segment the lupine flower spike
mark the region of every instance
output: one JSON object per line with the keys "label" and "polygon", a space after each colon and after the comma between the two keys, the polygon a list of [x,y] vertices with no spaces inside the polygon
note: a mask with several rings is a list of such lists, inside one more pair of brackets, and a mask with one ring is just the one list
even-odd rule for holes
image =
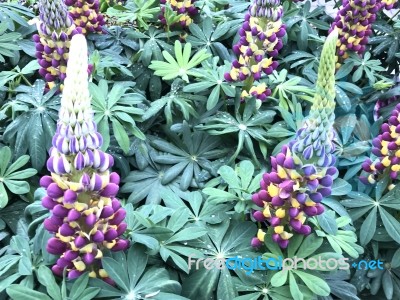
{"label": "lupine flower spike", "polygon": [[231,71],[225,74],[225,79],[230,82],[235,81],[244,81],[244,86],[242,94],[242,99],[250,95],[254,96],[259,100],[263,101],[271,94],[271,90],[264,84],[254,85],[254,82],[259,80],[263,73],[269,75],[277,68],[278,62],[274,60],[283,46],[282,39],[286,32],[286,28],[281,19],[283,14],[283,9],[280,4],[280,0],[254,0],[248,12],[245,16],[245,21],[239,31],[240,40],[233,48],[234,53],[238,56],[237,60],[233,61]]}
{"label": "lupine flower spike", "polygon": [[56,82],[63,82],[66,76],[66,68],[67,64],[70,40],[72,36],[81,32],[81,28],[76,28],[71,17],[68,14],[68,9],[62,0],[40,0],[39,5],[40,17],[40,21],[38,24],[38,34],[33,35],[33,39],[36,45],[36,56],[40,66],[39,73],[47,82],[49,88],[52,88]]}
{"label": "lupine flower spike", "polygon": [[104,16],[100,12],[100,4],[99,0],[65,0],[65,3],[69,8],[70,15],[74,21],[75,25],[82,28],[82,33],[93,32],[101,33],[103,30],[102,26],[106,25],[105,24]]}
{"label": "lupine flower spike", "polygon": [[373,22],[376,20],[376,14],[381,8],[383,4],[380,0],[344,0],[330,29],[330,32],[337,28],[339,34],[339,38],[337,42],[337,63],[336,67],[339,68],[341,64],[349,55],[349,50],[361,55],[364,53],[368,42],[368,38],[372,33],[371,27]]}
{"label": "lupine flower spike", "polygon": [[128,246],[128,241],[121,238],[127,226],[123,221],[126,213],[119,202],[115,197],[119,189],[120,176],[116,173],[110,173],[109,169],[113,164],[113,157],[99,149],[102,144],[102,137],[97,131],[96,124],[93,119],[93,115],[88,87],[87,60],[87,45],[84,35],[78,34],[72,38],[67,71],[57,126],[57,130],[53,139],[47,166],[52,176],[43,176],[40,181],[40,185],[46,189],[47,194],[42,200],[42,205],[51,211],[51,216],[44,221],[45,228],[54,235],[47,243],[47,251],[52,254],[61,255],[52,269],[55,274],[61,275],[65,267],[70,279],[80,276],[84,271],[88,271],[91,277],[100,277],[107,281],[111,282],[101,264],[100,260],[106,248],[114,251],[125,250]]}
{"label": "lupine flower spike", "polygon": [[[260,184],[262,189],[257,193],[253,194],[252,200],[260,209],[253,213],[254,220],[261,222],[268,222],[272,229],[272,239],[282,248],[286,248],[294,233],[306,235],[311,232],[311,227],[305,223],[308,216],[314,216],[324,213],[324,208],[321,203],[324,197],[330,196],[334,177],[338,172],[335,166],[334,145],[332,141],[334,137],[333,127],[335,103],[334,75],[335,71],[335,55],[337,36],[337,31],[333,31],[328,37],[322,51],[316,87],[316,92],[308,118],[304,121],[303,126],[298,130],[294,140],[287,145],[283,146],[282,151],[275,157],[271,157],[272,171],[264,174]],[[252,245],[256,247],[261,246],[266,233],[260,228],[257,237],[252,239]]]}
{"label": "lupine flower spike", "polygon": [[[372,142],[373,147],[371,152],[377,157],[374,161],[367,159],[362,165],[363,170],[371,174],[367,177],[360,177],[361,181],[366,184],[374,184],[385,174],[389,175],[393,183],[397,180],[400,169],[400,103],[395,107],[390,116],[388,122],[381,125],[381,134],[374,138]],[[389,188],[393,188],[392,184]]]}

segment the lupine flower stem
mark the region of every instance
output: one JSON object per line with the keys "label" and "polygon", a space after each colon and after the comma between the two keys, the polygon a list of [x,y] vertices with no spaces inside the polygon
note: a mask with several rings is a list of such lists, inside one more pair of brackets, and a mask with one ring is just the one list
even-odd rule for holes
{"label": "lupine flower stem", "polygon": [[54,273],[61,276],[65,268],[70,279],[78,277],[85,271],[89,271],[89,276],[103,278],[106,282],[113,283],[101,265],[104,248],[114,251],[125,250],[128,246],[128,241],[121,238],[127,226],[123,221],[126,213],[119,202],[115,197],[119,189],[119,174],[107,171],[113,164],[113,157],[99,150],[102,144],[102,137],[97,131],[96,123],[94,122],[88,86],[88,68],[87,45],[84,35],[78,34],[72,38],[65,82],[56,133],[53,138],[47,166],[52,176],[43,176],[40,181],[40,185],[46,189],[47,194],[42,200],[42,205],[51,211],[51,216],[44,221],[44,227],[55,235],[47,243],[47,252],[61,256],[52,268]]}
{"label": "lupine flower stem", "polygon": [[254,86],[254,83],[259,81],[263,73],[269,75],[277,68],[278,63],[272,59],[277,56],[279,50],[283,47],[282,38],[286,34],[285,27],[281,20],[283,10],[279,0],[254,0],[248,12],[245,16],[245,21],[239,31],[241,37],[239,41],[233,48],[234,53],[238,56],[237,60],[233,61],[231,71],[225,74],[225,79],[230,82],[235,81],[244,81],[244,86],[242,94],[242,99],[251,95],[262,101],[263,101],[271,94],[271,90],[267,88],[265,84]]}
{"label": "lupine flower stem", "polygon": [[[252,196],[252,200],[260,209],[253,213],[254,219],[259,222],[268,222],[272,228],[272,239],[282,248],[287,248],[290,239],[295,233],[307,235],[311,232],[311,227],[305,224],[308,216],[314,216],[324,213],[324,208],[321,203],[322,199],[330,195],[333,182],[333,176],[337,176],[337,170],[334,166],[336,160],[333,154],[334,148],[333,139],[334,135],[333,128],[335,99],[335,55],[337,36],[337,31],[333,31],[328,37],[322,51],[314,100],[308,117],[298,131],[294,140],[282,147],[282,151],[276,156],[271,158],[272,171],[264,174],[260,184],[261,190]],[[260,228],[257,237],[252,239],[252,245],[256,247],[262,246],[266,233]]]}
{"label": "lupine flower stem", "polygon": [[58,82],[62,83],[64,81],[66,74],[66,70],[70,40],[72,36],[81,32],[81,28],[76,28],[71,18],[68,14],[68,9],[62,0],[40,0],[39,5],[40,17],[39,15],[40,21],[38,24],[38,34],[33,35],[33,39],[36,45],[36,56],[40,66],[39,73],[47,82],[50,89]]}

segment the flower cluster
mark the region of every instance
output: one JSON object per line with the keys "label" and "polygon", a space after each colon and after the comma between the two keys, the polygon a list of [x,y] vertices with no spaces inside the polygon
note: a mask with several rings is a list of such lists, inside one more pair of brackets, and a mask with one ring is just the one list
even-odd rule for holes
{"label": "flower cluster", "polygon": [[[231,71],[225,74],[226,81],[245,81],[245,86],[242,94],[242,98],[249,94],[254,82],[259,80],[263,73],[269,75],[277,68],[278,62],[273,60],[278,54],[279,50],[283,47],[282,38],[286,33],[286,28],[281,19],[283,13],[283,9],[280,5],[280,0],[255,0],[249,8],[249,12],[245,16],[245,21],[239,31],[240,38],[239,41],[233,48],[234,53],[238,56],[237,60],[233,61]],[[258,99],[263,100],[272,93],[267,87]]]}
{"label": "flower cluster", "polygon": [[359,179],[363,182],[372,184],[376,182],[383,173],[388,172],[391,179],[394,180],[398,178],[398,173],[400,170],[400,104],[397,104],[395,108],[392,112],[387,123],[382,124],[381,129],[381,134],[374,138],[372,142],[373,147],[371,152],[377,157],[373,162],[371,159],[367,159],[362,166],[363,170],[371,174],[367,177],[362,177]]}
{"label": "flower cluster", "polygon": [[81,28],[75,26],[72,19],[68,14],[68,9],[62,0],[42,0],[39,2],[40,20],[37,24],[38,30],[38,34],[33,35],[33,39],[36,45],[36,56],[40,66],[39,73],[47,81],[49,89],[54,86],[56,81],[63,82],[66,76],[66,70],[70,41],[72,36],[81,32]]}
{"label": "flower cluster", "polygon": [[[162,5],[161,10],[161,14],[159,15],[159,19],[163,25],[166,25],[167,23],[165,16],[165,5],[169,5],[172,10],[177,13],[180,17],[179,21],[179,25],[183,28],[188,27],[193,21],[193,17],[198,14],[198,10],[194,4],[196,0],[160,0],[160,4]],[[176,24],[171,24],[174,25]]]}
{"label": "flower cluster", "polygon": [[[335,31],[328,36],[322,52],[316,88],[316,92],[310,114],[298,131],[294,140],[282,147],[282,152],[271,158],[272,171],[264,174],[260,184],[262,190],[252,195],[252,200],[261,209],[254,212],[253,216],[256,221],[263,222],[267,221],[272,228],[272,238],[281,248],[286,248],[293,233],[308,235],[311,231],[311,227],[305,224],[307,216],[315,216],[324,212],[324,208],[321,203],[324,197],[330,196],[334,177],[339,173],[335,166],[336,159],[333,153],[335,147],[333,143],[334,133],[333,129],[335,102],[334,76],[335,70],[335,53],[337,37],[337,32]],[[265,238],[265,232],[261,229],[256,237],[252,241],[252,246],[259,247]]]}
{"label": "flower cluster", "polygon": [[100,5],[99,0],[65,0],[65,4],[69,7],[69,13],[74,21],[75,25],[81,27],[84,34],[88,32],[96,32],[100,33],[103,31],[102,27],[105,23],[104,16],[100,12]]}
{"label": "flower cluster", "polygon": [[353,51],[360,55],[364,53],[366,46],[365,46],[368,42],[368,38],[372,33],[371,27],[373,22],[376,20],[376,13],[382,8],[382,4],[381,0],[344,0],[331,27],[329,32],[337,28],[339,34],[339,38],[337,44],[337,50],[338,62],[336,68],[340,67],[340,62],[347,58],[349,55],[349,51]]}
{"label": "flower cluster", "polygon": [[84,35],[78,34],[72,38],[66,78],[61,103],[56,133],[53,138],[47,166],[52,176],[43,176],[40,181],[40,185],[46,189],[47,194],[42,200],[42,205],[51,211],[51,216],[44,221],[45,228],[55,235],[47,242],[47,251],[52,254],[61,255],[52,269],[55,274],[62,275],[63,269],[67,268],[68,278],[76,278],[85,271],[89,271],[91,277],[101,277],[106,281],[111,282],[101,265],[100,259],[105,248],[114,251],[125,250],[128,246],[128,241],[121,238],[127,226],[123,221],[126,213],[119,202],[115,197],[119,189],[119,183],[120,179],[117,173],[111,173],[107,170],[113,165],[113,156],[98,150],[102,144],[102,137],[97,131],[92,112],[88,87],[87,60],[87,45]]}

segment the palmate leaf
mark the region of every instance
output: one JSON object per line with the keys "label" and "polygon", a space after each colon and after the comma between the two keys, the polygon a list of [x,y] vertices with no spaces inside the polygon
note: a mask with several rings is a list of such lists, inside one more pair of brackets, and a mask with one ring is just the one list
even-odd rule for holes
{"label": "palmate leaf", "polygon": [[143,247],[139,245],[134,245],[129,250],[126,256],[123,252],[107,257],[102,258],[104,268],[111,278],[115,281],[117,286],[121,288],[121,290],[114,288],[103,281],[99,279],[90,279],[90,287],[99,287],[101,290],[97,297],[106,297],[132,299],[168,299],[187,300],[186,298],[179,296],[181,288],[180,284],[176,280],[171,280],[168,271],[163,268],[153,267],[146,269],[148,258]]}
{"label": "palmate leaf", "polygon": [[341,201],[342,204],[349,209],[349,213],[354,222],[368,213],[368,215],[363,222],[361,226],[360,237],[360,241],[366,244],[372,239],[374,239],[374,235],[377,228],[376,225],[377,220],[382,220],[385,229],[391,238],[400,244],[400,222],[390,213],[393,211],[400,211],[400,187],[398,185],[382,197],[378,196],[375,200],[365,194],[358,192],[351,192],[347,195],[351,198]]}
{"label": "palmate leaf", "polygon": [[192,75],[190,70],[192,69],[211,56],[211,55],[206,53],[207,51],[203,49],[195,53],[191,59],[191,44],[187,42],[182,50],[182,43],[175,40],[174,52],[175,58],[167,51],[162,52],[164,59],[168,62],[160,61],[154,61],[150,64],[149,68],[155,71],[155,75],[162,77],[163,80],[171,80],[176,78],[181,77],[184,81],[189,82],[189,77],[187,76]]}
{"label": "palmate leaf", "polygon": [[276,113],[271,110],[258,110],[256,106],[256,100],[252,98],[247,101],[244,109],[242,113],[239,109],[240,103],[240,99],[237,99],[235,103],[235,117],[226,112],[218,112],[213,116],[202,119],[201,124],[196,126],[196,129],[208,131],[207,132],[212,135],[225,135],[231,133],[237,135],[237,145],[235,153],[230,157],[230,162],[234,160],[244,148],[249,152],[254,162],[258,165],[260,165],[259,161],[256,156],[253,143],[253,139],[256,140],[264,157],[266,157],[266,144],[270,142],[267,139],[267,131],[270,127],[270,124],[273,120]]}
{"label": "palmate leaf", "polygon": [[187,37],[186,41],[190,43],[195,47],[204,48],[210,53],[214,56],[220,57],[217,59],[223,61],[231,59],[229,53],[227,49],[220,41],[228,39],[231,35],[230,32],[234,32],[234,28],[238,28],[242,20],[232,20],[218,23],[215,29],[213,25],[213,21],[209,16],[203,20],[201,27],[194,23],[190,24],[189,29],[192,34]]}
{"label": "palmate leaf", "polygon": [[[208,182],[203,190],[203,193],[209,196],[208,201],[213,204],[231,202],[236,205],[234,208],[237,213],[241,213],[249,211],[253,204],[251,200],[251,195],[259,189],[259,183],[263,174],[254,175],[254,166],[251,162],[246,160],[241,162],[235,166],[235,170],[228,166],[222,166],[218,171],[221,177],[215,178]],[[217,184],[219,188],[214,188]],[[220,184],[221,180],[224,184]],[[226,187],[229,190],[225,191]]]}
{"label": "palmate leaf", "polygon": [[173,125],[173,117],[181,115],[184,120],[189,120],[190,116],[198,117],[198,114],[194,108],[194,101],[204,101],[206,98],[200,95],[194,95],[182,92],[182,88],[183,88],[181,79],[176,79],[172,84],[170,92],[166,95],[159,99],[152,102],[150,107],[146,110],[143,116],[143,120],[147,120],[155,116],[164,108],[164,114],[168,125]]}
{"label": "palmate leaf", "polygon": [[128,176],[124,180],[125,184],[121,187],[121,192],[126,193],[131,193],[127,201],[134,204],[139,202],[144,199],[146,199],[146,204],[152,203],[157,204],[161,202],[161,196],[166,189],[171,191],[177,193],[181,192],[179,185],[179,178],[176,178],[168,183],[164,185],[162,182],[163,177],[168,168],[154,163],[150,163],[144,170],[137,170],[130,172]]}
{"label": "palmate leaf", "polygon": [[195,70],[198,82],[187,85],[183,89],[184,92],[188,92],[198,94],[200,93],[208,95],[207,104],[206,106],[207,110],[211,110],[217,105],[220,100],[225,98],[226,96],[230,97],[234,97],[236,93],[235,87],[226,82],[224,78],[224,74],[229,70],[230,66],[226,65],[218,67],[217,64],[219,59],[215,58],[212,61],[212,65],[207,62],[203,63],[203,68]]}
{"label": "palmate leaf", "polygon": [[154,19],[156,14],[160,12],[160,8],[156,4],[155,0],[146,1],[148,0],[132,0],[127,2],[125,6],[118,5],[108,8],[107,13],[108,15],[116,18],[118,23],[124,23],[128,21],[131,22],[136,21],[140,28],[147,30],[149,27],[148,23],[153,19]]}
{"label": "palmate leaf", "polygon": [[15,162],[10,165],[11,155],[11,151],[9,147],[4,147],[0,149],[0,162],[1,160],[0,169],[0,209],[5,207],[8,202],[8,196],[5,187],[10,190],[14,194],[20,195],[28,193],[30,189],[28,182],[22,180],[33,176],[38,172],[34,169],[30,168],[20,171],[16,171],[22,167],[29,161],[29,156],[25,155],[18,158]]}
{"label": "palmate leaf", "polygon": [[[208,227],[208,235],[203,238],[203,241],[198,243],[198,246],[207,257],[215,259],[228,258],[238,256],[247,256],[254,257],[249,246],[249,241],[255,233],[256,229],[252,222],[237,222],[226,220],[219,224]],[[220,270],[215,268],[210,270],[203,268],[200,263],[200,269],[194,270],[196,267],[193,263],[191,267],[192,272],[189,275],[183,282],[183,287],[182,294],[191,299],[207,299],[211,298],[224,299],[228,295],[229,299],[233,299],[237,294],[232,281],[234,277],[225,269]],[[233,272],[240,272],[240,270],[236,270]]]}
{"label": "palmate leaf", "polygon": [[57,115],[59,104],[59,96],[54,96],[56,88],[45,94],[45,82],[38,79],[32,87],[24,86],[20,86],[16,89],[19,93],[13,101],[26,106],[30,109],[21,113],[7,126],[3,137],[6,142],[14,146],[14,157],[20,157],[28,152],[31,157],[32,166],[39,171],[44,166],[46,159],[46,149],[49,149],[51,145],[51,140],[55,132],[55,120],[57,120]]}
{"label": "palmate leaf", "polygon": [[[98,124],[99,131],[105,140],[101,149],[106,150],[110,143],[110,134],[114,135],[121,149],[126,153],[129,151],[130,143],[129,133],[140,139],[144,140],[145,136],[137,126],[135,121],[140,120],[144,111],[136,106],[142,104],[145,98],[142,94],[133,91],[134,84],[130,82],[116,82],[109,91],[106,80],[100,80],[98,85],[90,83],[89,88],[92,98],[92,104],[95,115],[95,120]],[[112,128],[112,132],[110,133],[110,128]]]}
{"label": "palmate leaf", "polygon": [[161,184],[167,184],[172,181],[181,174],[180,187],[183,191],[187,190],[194,180],[197,186],[202,186],[204,180],[200,176],[203,170],[207,171],[210,175],[216,175],[215,171],[213,168],[212,161],[225,156],[227,152],[225,149],[219,149],[220,141],[218,138],[211,136],[204,132],[195,131],[191,131],[188,124],[184,123],[182,137],[180,137],[165,127],[165,132],[173,143],[169,143],[158,138],[152,139],[151,143],[154,148],[165,153],[158,154],[154,157],[154,161],[161,164],[174,165],[165,172]]}

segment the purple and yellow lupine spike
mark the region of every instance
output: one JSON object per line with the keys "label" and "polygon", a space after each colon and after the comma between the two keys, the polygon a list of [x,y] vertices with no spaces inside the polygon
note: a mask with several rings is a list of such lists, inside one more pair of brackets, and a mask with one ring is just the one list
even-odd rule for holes
{"label": "purple and yellow lupine spike", "polygon": [[68,9],[62,0],[40,0],[39,2],[40,20],[37,25],[38,29],[38,34],[33,35],[33,39],[36,45],[36,56],[40,66],[39,73],[47,82],[50,89],[58,82],[62,83],[65,79],[70,41],[72,36],[81,32],[81,28],[75,26],[72,19],[68,14]]}
{"label": "purple and yellow lupine spike", "polygon": [[161,8],[161,13],[158,18],[163,25],[167,25],[164,13],[165,15],[165,5],[170,5],[171,9],[179,15],[181,16],[177,24],[170,24],[173,25],[180,25],[184,29],[188,27],[193,21],[193,17],[198,14],[198,10],[195,4],[196,0],[160,0]]}
{"label": "purple and yellow lupine spike", "polygon": [[65,4],[69,7],[69,13],[73,20],[76,26],[82,27],[82,33],[94,32],[101,33],[103,32],[103,26],[105,25],[105,21],[104,17],[100,12],[100,4],[99,0],[65,0]]}
{"label": "purple and yellow lupine spike", "polygon": [[393,183],[394,181],[398,179],[398,173],[400,170],[400,104],[397,104],[387,122],[381,125],[381,132],[377,137],[373,139],[372,144],[373,145],[372,152],[376,157],[374,161],[367,159],[362,165],[363,170],[371,174],[367,177],[360,177],[361,181],[366,184],[373,184],[377,182],[383,174],[387,171]]}
{"label": "purple and yellow lupine spike", "polygon": [[[253,94],[251,90],[255,81],[259,80],[263,73],[270,75],[277,67],[279,63],[273,59],[278,55],[280,49],[283,47],[282,38],[286,33],[286,26],[282,22],[281,18],[283,13],[283,9],[279,0],[254,0],[248,12],[245,16],[245,21],[239,31],[240,38],[238,43],[233,46],[233,51],[239,58],[233,61],[231,71],[225,74],[225,79],[230,82],[235,81],[244,81],[244,86],[242,94],[242,100],[249,94]],[[265,86],[264,90],[257,93],[256,97],[262,101],[271,94],[271,90]]]}
{"label": "purple and yellow lupine spike", "polygon": [[[315,216],[324,212],[324,208],[321,203],[324,197],[330,196],[334,176],[338,173],[335,164],[336,160],[333,154],[334,148],[332,141],[334,134],[333,128],[335,101],[335,91],[334,87],[335,81],[335,56],[337,36],[337,31],[333,31],[328,37],[322,51],[316,87],[316,92],[310,114],[296,134],[295,139],[283,147],[281,153],[271,158],[272,171],[264,174],[260,184],[262,190],[252,195],[252,200],[261,209],[254,211],[253,216],[256,221],[263,222],[267,221],[273,229],[272,238],[280,247],[284,248],[288,247],[289,239],[296,233],[306,235],[311,232],[311,227],[305,224],[308,216]],[[261,246],[265,237],[265,233],[261,228],[256,236],[252,241],[253,246]]]}
{"label": "purple and yellow lupine spike", "polygon": [[111,283],[106,273],[102,268],[100,260],[104,249],[115,251],[127,249],[129,242],[120,236],[125,232],[127,225],[123,221],[126,213],[119,201],[115,198],[119,188],[120,176],[116,173],[109,173],[114,161],[112,156],[100,150],[102,143],[102,137],[98,131],[93,116],[88,86],[88,59],[86,38],[79,34],[72,37],[67,70],[67,75],[65,80],[56,132],[53,138],[47,167],[52,176],[43,176],[40,181],[40,185],[46,189],[47,194],[42,200],[42,205],[51,211],[51,216],[44,221],[44,227],[55,235],[48,241],[47,252],[61,256],[52,268],[54,273],[61,276],[64,268],[67,269],[68,278],[73,279],[88,270],[91,277],[100,277]]}
{"label": "purple and yellow lupine spike", "polygon": [[371,27],[373,22],[375,22],[377,12],[381,9],[384,4],[381,0],[344,0],[331,27],[329,32],[337,28],[339,34],[339,38],[337,42],[337,63],[336,68],[339,68],[341,64],[349,55],[349,50],[361,55],[364,53],[368,42],[368,38],[372,33]]}

